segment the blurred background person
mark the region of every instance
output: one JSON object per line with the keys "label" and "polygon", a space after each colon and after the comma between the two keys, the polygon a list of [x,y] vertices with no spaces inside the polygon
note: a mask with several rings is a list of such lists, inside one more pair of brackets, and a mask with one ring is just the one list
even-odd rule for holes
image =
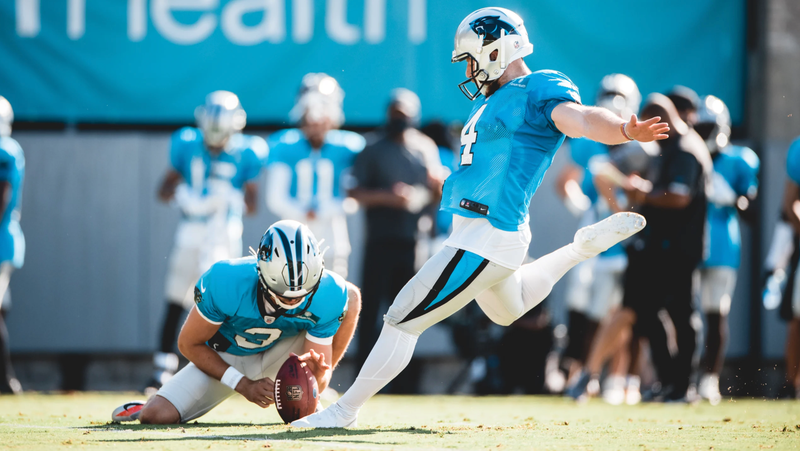
{"label": "blurred background person", "polygon": [[708,240],[708,251],[699,271],[699,283],[700,305],[705,316],[705,348],[701,362],[702,375],[697,392],[714,405],[720,403],[719,376],[723,366],[728,335],[728,317],[736,284],[741,252],[740,213],[747,211],[758,192],[758,174],[760,163],[758,156],[749,148],[730,144],[731,123],[728,108],[718,97],[706,96],[701,101],[697,113],[697,121],[694,128],[705,141],[713,160],[713,171],[711,177],[711,189],[708,194],[707,234]]}
{"label": "blurred background person", "polygon": [[692,275],[703,257],[707,203],[706,191],[712,169],[711,158],[703,140],[683,122],[668,97],[652,93],[641,113],[642,119],[658,116],[670,125],[669,138],[659,142],[660,154],[653,159],[643,178],[633,174],[623,185],[630,201],[648,221],[647,227],[630,241],[627,249],[629,264],[625,273],[623,307],[600,329],[584,371],[575,385],[567,393],[576,399],[583,396],[592,374],[598,375],[604,362],[618,349],[621,338],[635,326],[637,333],[649,339],[652,357],[662,388],[658,393],[664,400],[686,400],[692,369],[692,359],[696,346],[696,326],[692,321]]}
{"label": "blurred background person", "polygon": [[290,118],[298,127],[277,132],[269,137],[270,156],[268,164],[266,205],[269,210],[281,219],[291,219],[306,223],[322,244],[323,249],[329,246],[330,250],[325,256],[325,266],[346,278],[348,273],[348,261],[351,249],[343,200],[347,197],[340,183],[349,171],[357,154],[363,150],[366,141],[359,134],[337,129],[345,122],[342,107],[344,93],[335,79],[323,73],[308,73],[303,78],[294,108],[290,111]]}
{"label": "blurred background person", "polygon": [[19,223],[23,182],[25,170],[25,160],[22,148],[17,141],[10,137],[14,117],[12,107],[8,100],[0,95],[0,355],[0,393],[22,393],[21,385],[13,370],[9,351],[8,332],[5,323],[11,304],[9,285],[12,272],[23,266],[25,254],[25,240]]}
{"label": "blurred background person", "polygon": [[693,127],[697,120],[697,112],[700,105],[700,98],[694,90],[685,86],[680,85],[676,85],[668,92],[667,96],[672,102],[676,109],[678,114],[683,122],[685,122],[689,127]]}
{"label": "blurred background person", "polygon": [[[421,105],[417,94],[403,88],[392,91],[387,111],[387,122],[374,139],[356,158],[349,192],[366,210],[366,240],[363,266],[361,323],[359,329],[357,368],[361,367],[377,339],[383,311],[381,304],[391,302],[409,280],[414,276],[418,225],[423,209],[432,203],[436,204],[441,196],[442,172],[438,149],[434,141],[416,129],[420,115]],[[406,384],[401,378],[391,387],[394,392],[417,392],[415,379],[412,375]],[[416,364],[412,361],[412,374]]]}
{"label": "blurred background person", "polygon": [[[561,367],[567,374],[567,378],[578,376],[583,366],[601,320],[622,302],[622,276],[628,261],[621,242],[599,255],[597,259],[591,259],[581,263],[568,276],[568,289],[566,297],[568,308],[569,334],[568,343],[564,352]],[[593,168],[609,160],[610,155],[619,151],[630,152],[641,151],[640,143],[634,142],[612,146],[582,138],[570,140],[570,153],[573,163],[564,167],[556,182],[556,191],[570,211],[581,217],[579,228],[594,223],[625,209],[624,193],[617,187],[608,188],[612,194],[600,195],[594,181]],[[623,119],[628,119],[639,111],[641,95],[635,81],[623,74],[611,74],[602,78],[595,102],[596,106],[604,107]],[[617,378],[606,379],[611,385],[603,392],[613,397],[623,390],[625,385],[623,376],[622,384]],[[564,383],[554,382],[561,377],[551,376],[551,390]],[[600,386],[595,382],[591,382],[589,392],[596,393]],[[622,196],[609,202],[606,198],[611,196]]]}
{"label": "blurred background person", "polygon": [[257,179],[266,161],[268,148],[263,138],[240,133],[246,122],[246,114],[235,94],[227,91],[214,91],[206,97],[205,104],[198,107],[195,112],[197,127],[183,127],[172,135],[170,153],[171,166],[165,175],[158,190],[158,198],[164,202],[170,202],[181,211],[181,219],[176,229],[174,246],[169,257],[166,285],[166,309],[161,335],[159,351],[154,356],[154,373],[144,392],[153,392],[162,386],[177,370],[179,357],[173,352],[180,320],[184,314],[195,303],[191,289],[203,273],[219,260],[241,257],[242,251],[242,213],[253,214],[257,207]]}
{"label": "blurred background person", "polygon": [[780,309],[780,316],[790,323],[786,340],[786,352],[785,356],[786,368],[786,386],[789,390],[789,395],[800,400],[800,272],[798,268],[800,264],[800,137],[791,144],[788,154],[786,165],[789,179],[786,183],[782,208],[787,219],[793,230],[792,247],[793,251],[790,260],[790,267]]}
{"label": "blurred background person", "polygon": [[[458,166],[456,154],[460,146],[457,145],[456,136],[453,129],[449,127],[440,121],[434,120],[424,126],[419,130],[433,140],[438,149],[439,160],[441,164],[441,175],[442,179],[446,179]],[[433,204],[429,207],[433,210],[434,223],[432,233],[433,242],[429,252],[425,259],[437,252],[443,245],[444,241],[452,229],[453,215],[447,212],[438,209],[438,205]]]}

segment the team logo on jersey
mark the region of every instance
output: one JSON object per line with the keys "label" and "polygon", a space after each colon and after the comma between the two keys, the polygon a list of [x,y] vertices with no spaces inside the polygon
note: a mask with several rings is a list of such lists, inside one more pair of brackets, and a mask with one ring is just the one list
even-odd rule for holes
{"label": "team logo on jersey", "polygon": [[272,324],[275,320],[275,318],[271,316],[264,316],[263,318],[266,324]]}
{"label": "team logo on jersey", "polygon": [[301,386],[297,385],[291,385],[287,387],[286,393],[290,401],[298,401],[302,400],[303,395],[303,391]]}
{"label": "team logo on jersey", "polygon": [[196,286],[195,285],[194,294],[194,300],[196,304],[197,304],[201,303],[203,299],[201,290]]}

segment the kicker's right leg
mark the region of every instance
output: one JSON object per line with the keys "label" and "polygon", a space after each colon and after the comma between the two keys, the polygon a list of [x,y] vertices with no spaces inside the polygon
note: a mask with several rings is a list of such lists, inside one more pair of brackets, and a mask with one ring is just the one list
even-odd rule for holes
{"label": "kicker's right leg", "polygon": [[325,410],[292,423],[296,427],[320,427],[325,428],[354,426],[358,412],[364,403],[398,375],[410,361],[419,335],[425,330],[456,312],[486,289],[513,274],[512,270],[494,264],[475,254],[450,247],[446,247],[431,258],[401,291],[385,316],[385,323],[378,339],[351,388],[334,404]]}

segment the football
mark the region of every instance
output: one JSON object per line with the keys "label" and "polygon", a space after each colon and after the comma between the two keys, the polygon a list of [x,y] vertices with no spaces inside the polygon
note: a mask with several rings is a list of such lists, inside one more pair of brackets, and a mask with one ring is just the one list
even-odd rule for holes
{"label": "football", "polygon": [[309,369],[300,361],[296,355],[291,355],[283,364],[277,373],[274,390],[276,407],[281,418],[288,423],[314,413],[319,399],[319,393],[316,379]]}

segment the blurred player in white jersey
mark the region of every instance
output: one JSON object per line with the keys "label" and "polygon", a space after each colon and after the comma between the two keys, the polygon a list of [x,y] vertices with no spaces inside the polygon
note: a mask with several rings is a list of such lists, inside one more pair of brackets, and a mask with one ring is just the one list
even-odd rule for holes
{"label": "blurred player in white jersey", "polygon": [[719,375],[723,365],[728,335],[727,317],[730,310],[740,262],[741,244],[739,213],[746,211],[758,192],[759,157],[750,148],[730,144],[731,123],[728,108],[718,97],[707,96],[700,101],[694,128],[705,141],[713,159],[712,188],[708,195],[707,230],[708,252],[699,270],[701,307],[706,317],[706,328],[705,351],[701,364],[704,373],[699,386],[699,394],[714,405],[720,402]]}
{"label": "blurred player in white jersey", "polygon": [[573,242],[523,266],[530,242],[529,215],[530,201],[565,136],[586,137],[609,144],[667,138],[668,126],[655,117],[641,123],[633,114],[627,122],[605,109],[581,105],[577,87],[563,74],[552,70],[530,71],[522,59],[534,51],[521,17],[512,11],[501,8],[484,8],[467,15],[456,31],[452,63],[465,62],[467,79],[458,86],[470,100],[486,97],[476,102],[462,133],[459,169],[449,176],[443,187],[441,208],[454,214],[453,230],[443,249],[431,257],[399,293],[384,318],[383,329],[354,383],[338,401],[323,411],[293,422],[296,427],[355,427],[359,410],[367,400],[397,376],[409,364],[419,335],[431,326],[452,315],[474,299],[490,319],[497,324],[507,326],[538,305],[550,292],[555,283],[572,267],[600,253],[644,228],[645,219],[636,213],[620,213],[577,232]]}
{"label": "blurred player in white jersey", "polygon": [[[561,367],[567,367],[569,375],[574,376],[578,374],[588,355],[590,347],[601,320],[614,308],[620,304],[622,297],[622,277],[627,265],[627,258],[622,244],[617,244],[593,259],[583,262],[570,273],[567,297],[569,312],[569,340]],[[631,155],[643,152],[638,141],[611,146],[583,138],[570,142],[571,157],[574,163],[562,170],[556,188],[570,211],[581,216],[580,226],[590,225],[626,208],[624,192],[620,188],[609,187],[611,195],[600,195],[594,181],[598,168],[602,168],[612,155],[621,154]],[[609,74],[603,78],[596,99],[596,105],[605,108],[623,118],[638,113],[641,95],[635,82],[628,76],[621,74]],[[619,377],[607,379],[607,385],[603,392],[607,400],[614,404],[621,402],[621,395],[625,384],[624,375],[620,384]],[[641,172],[645,167],[632,167],[626,163],[625,173]]]}
{"label": "blurred player in white jersey", "polygon": [[11,105],[4,97],[0,96],[0,393],[21,393],[21,386],[12,369],[8,344],[8,334],[5,324],[5,319],[11,304],[9,288],[10,277],[14,269],[20,269],[24,263],[25,249],[25,240],[19,224],[22,190],[25,168],[25,159],[21,146],[10,136],[13,119],[13,111]]}
{"label": "blurred player in white jersey", "polygon": [[191,289],[201,275],[217,261],[240,257],[242,253],[242,214],[255,212],[257,197],[257,179],[266,161],[268,149],[265,139],[240,133],[246,122],[246,115],[237,96],[229,91],[215,91],[208,95],[204,104],[194,111],[198,127],[185,127],[175,132],[171,138],[170,167],[163,179],[158,192],[159,198],[176,206],[181,211],[181,219],[176,230],[174,246],[169,258],[165,293],[167,304],[159,350],[154,357],[155,372],[145,391],[159,388],[177,371],[178,357],[172,352],[181,315],[193,305]]}
{"label": "blurred player in white jersey", "polygon": [[342,105],[344,93],[335,79],[323,73],[308,73],[303,79],[295,106],[290,113],[290,118],[300,127],[279,131],[269,137],[270,155],[268,165],[266,204],[269,210],[281,219],[291,219],[306,223],[318,239],[331,249],[325,258],[326,267],[347,278],[348,261],[351,250],[343,202],[346,196],[340,182],[352,166],[355,156],[365,147],[364,137],[352,132],[338,130],[344,120]]}

